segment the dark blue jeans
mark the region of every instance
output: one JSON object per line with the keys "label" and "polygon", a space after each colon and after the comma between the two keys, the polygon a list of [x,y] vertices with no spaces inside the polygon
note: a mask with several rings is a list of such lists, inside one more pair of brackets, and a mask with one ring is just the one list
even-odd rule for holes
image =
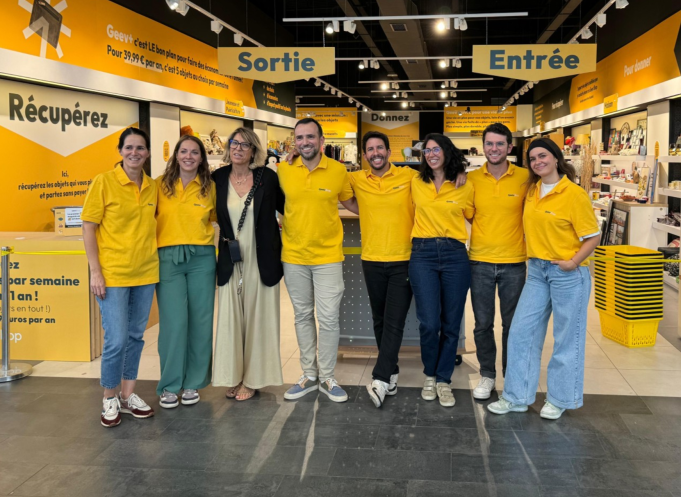
{"label": "dark blue jeans", "polygon": [[474,334],[477,358],[480,365],[480,373],[482,377],[496,378],[496,370],[495,366],[497,350],[494,332],[495,310],[495,295],[497,288],[500,302],[500,311],[502,322],[502,372],[505,377],[507,362],[507,345],[509,332],[517,304],[520,298],[526,278],[526,262],[497,264],[475,261],[471,261],[471,298],[475,321]]}
{"label": "dark blue jeans", "polygon": [[470,266],[465,245],[457,240],[446,238],[413,238],[412,243],[412,250],[409,268],[409,275],[415,299],[417,317],[419,322],[421,354],[426,376],[435,376],[437,382],[450,383],[454,368],[461,322],[471,278]]}

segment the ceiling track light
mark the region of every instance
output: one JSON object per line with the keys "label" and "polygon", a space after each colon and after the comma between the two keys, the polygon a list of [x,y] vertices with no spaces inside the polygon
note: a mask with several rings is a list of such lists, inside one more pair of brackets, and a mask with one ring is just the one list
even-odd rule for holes
{"label": "ceiling track light", "polygon": [[445,108],[449,107],[449,102],[445,102],[444,106]]}
{"label": "ceiling track light", "polygon": [[454,18],[454,29],[459,31],[461,23],[461,19],[459,18]]}
{"label": "ceiling track light", "polygon": [[321,86],[322,82],[321,80],[317,79],[316,78],[314,85],[318,87]]}
{"label": "ceiling track light", "polygon": [[327,34],[333,34],[334,32],[333,24],[331,22],[327,24],[325,30]]}
{"label": "ceiling track light", "polygon": [[239,46],[241,46],[243,43],[244,39],[242,35],[238,33],[235,33],[234,36],[234,43]]}
{"label": "ceiling track light", "polygon": [[355,22],[350,20],[347,20],[343,22],[343,27],[344,31],[350,33],[350,34],[354,34],[356,30],[356,26]]}
{"label": "ceiling track light", "polygon": [[393,99],[396,99],[398,95],[396,94],[398,93],[394,93],[392,96]]}
{"label": "ceiling track light", "polygon": [[605,13],[599,13],[596,18],[596,24],[601,28],[605,25],[607,21],[607,17]]}
{"label": "ceiling track light", "polygon": [[211,20],[210,24],[211,28],[211,31],[216,32],[214,33],[219,34],[222,30],[224,26],[219,22],[216,20]]}
{"label": "ceiling track light", "polygon": [[364,112],[368,112],[368,111],[367,107],[364,107],[363,110]]}
{"label": "ceiling track light", "polygon": [[452,63],[452,66],[457,68],[461,68],[462,67],[462,63],[460,59],[456,58],[455,58]]}
{"label": "ceiling track light", "polygon": [[447,92],[440,92],[440,98],[446,98],[447,96]]}
{"label": "ceiling track light", "polygon": [[409,105],[412,109],[413,108],[415,107],[415,103],[414,102],[410,102]]}
{"label": "ceiling track light", "polygon": [[439,32],[443,32],[446,30],[450,30],[451,28],[451,19],[449,18],[444,18],[437,22],[436,28]]}
{"label": "ceiling track light", "polygon": [[584,27],[581,33],[581,37],[585,40],[590,38],[594,35],[593,34],[587,25],[586,27]]}
{"label": "ceiling track light", "polygon": [[337,90],[337,95],[336,93],[337,98],[341,98],[343,95],[340,90]]}
{"label": "ceiling track light", "polygon": [[331,20],[333,32],[338,33],[340,30],[340,24],[339,20]]}
{"label": "ceiling track light", "polygon": [[348,101],[350,104],[354,103],[354,102],[353,98],[350,97],[349,96]]}
{"label": "ceiling track light", "polygon": [[616,0],[616,8],[618,9],[622,9],[628,6],[629,4],[630,3],[626,0]]}
{"label": "ceiling track light", "polygon": [[461,18],[460,21],[460,28],[458,28],[462,31],[466,31],[468,27],[467,24],[466,20],[465,18]]}
{"label": "ceiling track light", "polygon": [[441,60],[439,65],[440,65],[441,68],[446,68],[450,66],[450,60],[448,59],[443,59],[445,60]]}
{"label": "ceiling track light", "polygon": [[329,91],[329,87],[330,88],[328,84],[325,84],[324,86],[324,90],[327,91]]}
{"label": "ceiling track light", "polygon": [[335,88],[331,88],[331,94],[334,95],[336,94],[336,90]]}
{"label": "ceiling track light", "polygon": [[407,92],[402,92],[402,98],[407,98]]}
{"label": "ceiling track light", "polygon": [[166,0],[167,5],[170,9],[175,11],[175,12],[184,16],[186,15],[189,9],[189,5],[185,1],[181,0]]}
{"label": "ceiling track light", "polygon": [[450,81],[450,86],[453,88],[457,88],[458,86],[458,82],[456,81]]}
{"label": "ceiling track light", "polygon": [[451,98],[455,98],[457,97],[457,93],[455,91],[451,91],[453,92],[450,92],[450,96]]}
{"label": "ceiling track light", "polygon": [[384,84],[381,84],[380,88],[383,90],[387,90],[388,88],[388,84],[386,83],[382,83]]}
{"label": "ceiling track light", "polygon": [[408,106],[408,102],[402,102],[401,105],[402,108],[407,108]]}
{"label": "ceiling track light", "polygon": [[357,109],[358,108],[360,107],[360,103],[358,101],[356,104]]}

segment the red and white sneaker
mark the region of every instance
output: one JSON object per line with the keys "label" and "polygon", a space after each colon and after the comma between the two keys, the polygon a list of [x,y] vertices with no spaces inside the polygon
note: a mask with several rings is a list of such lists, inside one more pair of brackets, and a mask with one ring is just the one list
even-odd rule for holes
{"label": "red and white sneaker", "polygon": [[132,393],[128,399],[123,399],[119,393],[120,405],[120,413],[130,414],[137,418],[148,418],[154,416],[154,412],[152,408],[145,403],[136,393]]}
{"label": "red and white sneaker", "polygon": [[101,416],[101,425],[107,428],[114,427],[121,423],[121,415],[120,417],[121,408],[118,397],[103,398],[103,406]]}

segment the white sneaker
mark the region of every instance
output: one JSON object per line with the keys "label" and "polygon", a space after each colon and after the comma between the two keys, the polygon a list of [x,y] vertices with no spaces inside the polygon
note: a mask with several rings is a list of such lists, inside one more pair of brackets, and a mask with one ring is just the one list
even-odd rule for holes
{"label": "white sneaker", "polygon": [[159,405],[163,408],[169,409],[177,407],[179,405],[178,398],[177,394],[168,391],[164,389],[162,394],[160,397]]}
{"label": "white sneaker", "polygon": [[366,387],[371,399],[377,408],[379,408],[382,406],[385,396],[388,394],[389,384],[378,379],[374,379],[371,384],[367,385]]}
{"label": "white sneaker", "polygon": [[181,401],[183,405],[192,405],[198,403],[200,400],[200,396],[198,390],[194,389],[184,389],[181,397]]}
{"label": "white sneaker", "polygon": [[395,395],[397,392],[397,390],[398,374],[394,374],[390,376],[390,380],[388,390],[387,389],[386,395],[391,396]]}
{"label": "white sneaker", "polygon": [[446,407],[453,407],[455,404],[455,399],[452,392],[450,384],[438,382],[436,386],[437,394],[439,398],[439,402],[441,406]]}
{"label": "white sneaker", "polygon": [[529,409],[527,405],[518,405],[514,404],[507,400],[502,396],[500,396],[498,401],[492,403],[487,406],[488,410],[493,413],[502,415],[511,412],[525,412]]}
{"label": "white sneaker", "polygon": [[540,412],[540,416],[546,419],[555,420],[560,418],[565,410],[564,408],[557,407],[547,400],[546,399],[543,407]]}
{"label": "white sneaker", "polygon": [[487,377],[481,377],[480,381],[473,391],[473,398],[480,400],[485,400],[489,399],[493,390],[495,390],[495,379]]}
{"label": "white sneaker", "polygon": [[120,409],[120,405],[118,397],[113,397],[109,398],[103,398],[103,406],[101,416],[101,425],[107,428],[116,426],[121,423]]}
{"label": "white sneaker", "polygon": [[435,400],[437,398],[436,385],[436,378],[432,377],[426,376],[421,394],[423,399],[429,401]]}

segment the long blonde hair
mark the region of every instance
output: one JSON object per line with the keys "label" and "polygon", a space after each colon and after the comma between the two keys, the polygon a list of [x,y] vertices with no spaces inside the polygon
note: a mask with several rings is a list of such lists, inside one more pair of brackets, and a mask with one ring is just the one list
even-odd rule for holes
{"label": "long blonde hair", "polygon": [[229,137],[225,146],[225,153],[223,157],[223,163],[227,164],[231,164],[230,150],[230,141],[239,133],[246,141],[252,145],[253,156],[249,168],[254,169],[258,167],[264,167],[267,159],[267,153],[254,131],[243,127],[240,127],[233,131]]}

